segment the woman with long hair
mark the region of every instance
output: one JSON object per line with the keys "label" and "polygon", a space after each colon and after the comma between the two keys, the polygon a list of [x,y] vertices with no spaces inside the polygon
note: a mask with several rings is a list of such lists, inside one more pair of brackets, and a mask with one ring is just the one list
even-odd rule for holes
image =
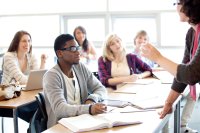
{"label": "woman with long hair", "polygon": [[86,61],[95,60],[96,58],[96,51],[94,46],[92,42],[88,41],[87,36],[86,30],[85,28],[81,26],[77,26],[74,30],[73,36],[74,34],[75,39],[80,46],[82,47],[81,56],[84,59],[86,59]]}
{"label": "woman with long hair", "polygon": [[137,79],[141,79],[146,77],[151,76],[151,68],[134,54],[130,53],[127,54],[121,38],[116,34],[112,34],[107,37],[107,38],[103,46],[103,55],[99,58],[98,63],[98,72],[101,83],[107,87],[111,87],[111,88],[115,89],[119,86],[124,82],[133,82],[137,80]]}

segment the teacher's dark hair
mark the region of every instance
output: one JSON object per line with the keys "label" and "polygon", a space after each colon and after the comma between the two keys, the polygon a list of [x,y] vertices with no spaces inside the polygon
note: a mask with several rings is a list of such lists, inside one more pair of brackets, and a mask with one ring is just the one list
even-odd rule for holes
{"label": "teacher's dark hair", "polygon": [[200,23],[200,12],[199,14],[200,10],[200,0],[180,0],[180,5],[181,3],[182,7],[180,11],[184,13],[188,18],[189,16],[189,20],[188,22],[192,24],[196,24],[195,25],[199,23]]}

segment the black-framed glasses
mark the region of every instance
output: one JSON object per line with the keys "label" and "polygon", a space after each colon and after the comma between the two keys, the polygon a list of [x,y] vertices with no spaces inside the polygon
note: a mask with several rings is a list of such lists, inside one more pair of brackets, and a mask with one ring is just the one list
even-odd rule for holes
{"label": "black-framed glasses", "polygon": [[79,51],[83,48],[80,46],[70,46],[72,47],[64,48],[63,48],[59,50],[66,51],[64,50],[69,51],[76,52],[74,51]]}

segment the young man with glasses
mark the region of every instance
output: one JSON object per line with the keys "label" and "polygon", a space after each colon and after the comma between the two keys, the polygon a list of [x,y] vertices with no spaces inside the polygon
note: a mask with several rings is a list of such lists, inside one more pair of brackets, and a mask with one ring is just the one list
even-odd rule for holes
{"label": "young man with glasses", "polygon": [[48,122],[47,124],[48,128],[56,124],[58,120],[64,117],[70,117],[88,113],[92,115],[102,113],[106,111],[106,105],[99,103],[105,98],[107,93],[106,89],[87,68],[83,64],[79,62],[80,58],[80,46],[78,46],[72,35],[68,34],[62,34],[56,38],[54,45],[54,49],[57,57],[57,64],[44,75],[43,84],[44,94],[46,106],[48,117]]}

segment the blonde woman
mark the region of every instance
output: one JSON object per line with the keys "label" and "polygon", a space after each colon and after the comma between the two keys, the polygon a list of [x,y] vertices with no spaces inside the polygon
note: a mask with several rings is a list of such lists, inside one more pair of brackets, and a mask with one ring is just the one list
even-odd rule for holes
{"label": "blonde woman", "polygon": [[152,71],[150,67],[135,55],[131,53],[127,54],[123,45],[122,40],[117,34],[113,34],[109,35],[104,44],[103,49],[103,55],[99,58],[98,63],[98,71],[100,80],[104,86],[108,87],[112,87],[110,88],[116,89],[116,86],[119,85],[124,82],[130,82],[138,80],[136,79],[141,79],[146,77],[151,76],[151,71]]}

